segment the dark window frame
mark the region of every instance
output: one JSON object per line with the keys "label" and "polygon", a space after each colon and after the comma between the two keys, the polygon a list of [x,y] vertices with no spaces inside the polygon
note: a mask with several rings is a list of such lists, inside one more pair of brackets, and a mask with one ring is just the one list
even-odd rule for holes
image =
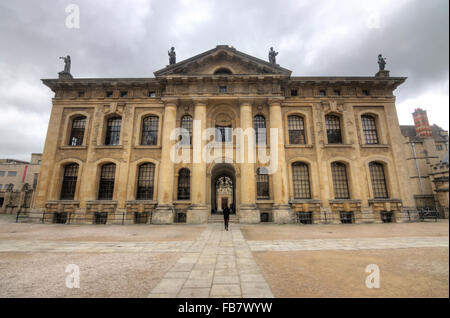
{"label": "dark window frame", "polygon": [[159,125],[159,117],[156,115],[148,115],[143,118],[142,121],[141,137],[140,144],[146,146],[154,146],[158,145]]}
{"label": "dark window frame", "polygon": [[375,116],[365,114],[367,115],[361,115],[361,120],[364,139],[364,143],[367,144],[379,144],[380,142],[378,134],[377,120]]}
{"label": "dark window frame", "polygon": [[188,168],[183,168],[179,170],[178,180],[177,195],[177,199],[180,200],[190,200],[190,171]]}
{"label": "dark window frame", "polygon": [[304,117],[303,117],[299,115],[289,115],[287,119],[288,119],[288,124],[289,144],[295,145],[298,144],[306,144],[305,122]]}
{"label": "dark window frame", "polygon": [[64,168],[62,181],[60,195],[60,200],[74,200],[75,195],[78,176],[79,166],[77,163],[70,163],[66,165],[65,164]]}
{"label": "dark window frame", "polygon": [[112,200],[114,195],[115,180],[116,172],[116,165],[113,163],[107,163],[102,165],[100,171],[99,185],[98,192],[98,200]]}
{"label": "dark window frame", "polygon": [[325,118],[327,137],[328,144],[342,144],[343,142],[342,133],[341,122],[341,117],[334,114],[326,114]]}
{"label": "dark window frame", "polygon": [[193,119],[191,115],[184,115],[181,119],[181,125],[180,123],[181,128],[183,128],[187,130],[189,135],[187,136],[181,136],[181,140],[179,144],[188,146],[192,145],[192,139],[193,123]]}
{"label": "dark window frame", "polygon": [[303,162],[294,162],[292,165],[292,174],[294,198],[297,199],[311,199],[311,182],[309,169],[309,165]]}
{"label": "dark window frame", "polygon": [[256,145],[265,145],[267,142],[267,135],[266,120],[264,116],[260,114],[256,115],[255,115],[253,120],[254,124],[255,136],[255,141]]}
{"label": "dark window frame", "polygon": [[369,167],[372,189],[373,195],[375,199],[389,199],[389,191],[386,178],[385,165],[382,163],[373,161],[369,163]]}
{"label": "dark window frame", "polygon": [[333,162],[331,165],[332,176],[334,193],[335,199],[350,199],[350,192],[348,180],[347,165],[341,162]]}
{"label": "dark window frame", "polygon": [[266,168],[258,168],[256,174],[257,197],[257,200],[266,200],[270,199],[269,175]]}
{"label": "dark window frame", "polygon": [[155,164],[150,162],[142,163],[138,168],[137,187],[136,196],[136,200],[154,200],[155,176]]}
{"label": "dark window frame", "polygon": [[120,116],[114,116],[109,118],[108,118],[106,122],[105,144],[106,145],[111,146],[115,146],[120,145],[120,140],[122,121],[122,117]]}
{"label": "dark window frame", "polygon": [[83,144],[86,127],[87,117],[85,116],[77,116],[72,119],[71,124],[70,134],[68,146],[82,146]]}

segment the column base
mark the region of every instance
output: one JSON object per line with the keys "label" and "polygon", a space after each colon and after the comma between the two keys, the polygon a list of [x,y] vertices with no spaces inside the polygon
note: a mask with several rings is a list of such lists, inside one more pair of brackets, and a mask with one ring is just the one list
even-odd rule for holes
{"label": "column base", "polygon": [[174,209],[173,205],[158,205],[155,210],[152,214],[152,224],[161,224],[159,225],[166,224],[173,224],[174,222]]}
{"label": "column base", "polygon": [[188,209],[186,215],[186,224],[203,224],[207,223],[209,215],[209,209],[207,205],[199,204],[194,204],[196,205],[191,205]]}
{"label": "column base", "polygon": [[273,222],[279,224],[286,224],[293,223],[293,212],[290,206],[286,204],[286,205],[281,204],[279,205],[273,205],[272,210]]}
{"label": "column base", "polygon": [[241,204],[239,208],[239,222],[243,224],[256,224],[261,222],[261,219],[260,212],[257,207],[256,204]]}

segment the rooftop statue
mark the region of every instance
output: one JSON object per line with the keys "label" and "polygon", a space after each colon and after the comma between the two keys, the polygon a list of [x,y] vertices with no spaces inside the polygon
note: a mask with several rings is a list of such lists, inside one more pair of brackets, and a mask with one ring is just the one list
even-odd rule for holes
{"label": "rooftop statue", "polygon": [[71,63],[71,59],[69,55],[66,56],[68,57],[60,57],[60,59],[63,59],[65,64],[63,73],[70,73]]}
{"label": "rooftop statue", "polygon": [[379,69],[380,71],[384,71],[385,69],[386,61],[385,57],[384,59],[380,53],[378,56],[378,61]]}
{"label": "rooftop statue", "polygon": [[273,47],[271,47],[269,53],[269,61],[270,63],[275,65],[276,63],[276,57],[278,54],[278,52],[275,52],[273,49]]}
{"label": "rooftop statue", "polygon": [[169,63],[170,65],[175,64],[176,64],[176,57],[175,48],[173,47],[172,46],[170,51],[168,51],[169,59]]}

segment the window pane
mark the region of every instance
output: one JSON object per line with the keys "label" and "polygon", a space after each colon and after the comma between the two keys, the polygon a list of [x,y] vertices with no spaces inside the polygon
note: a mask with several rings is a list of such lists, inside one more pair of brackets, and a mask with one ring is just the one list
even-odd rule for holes
{"label": "window pane", "polygon": [[184,136],[183,134],[181,141],[181,144],[184,145],[191,145],[192,143],[192,117],[188,115],[184,116],[183,116],[181,120],[181,128],[183,128],[188,131],[188,135]]}
{"label": "window pane", "polygon": [[83,142],[83,140],[85,129],[86,121],[86,117],[78,117],[73,119],[71,133],[69,143],[70,146],[81,146]]}
{"label": "window pane", "polygon": [[105,143],[107,145],[119,145],[120,139],[121,122],[121,118],[119,117],[116,117],[108,119]]}
{"label": "window pane", "polygon": [[294,115],[295,116],[289,116],[288,119],[289,141],[290,144],[305,144],[305,139],[304,122],[302,117]]}
{"label": "window pane", "polygon": [[143,119],[142,135],[141,140],[141,144],[144,145],[157,145],[158,139],[158,131],[159,117],[155,116],[150,116]]}
{"label": "window pane", "polygon": [[257,199],[269,199],[270,196],[269,191],[269,176],[266,168],[258,168],[257,171],[256,179],[257,187]]}
{"label": "window pane", "polygon": [[294,163],[292,166],[293,179],[294,193],[294,197],[297,199],[310,199],[311,197],[310,187],[309,170],[307,165],[303,163]]}
{"label": "window pane", "polygon": [[178,182],[178,199],[181,200],[189,200],[190,198],[190,173],[189,169],[181,169],[179,173]]}
{"label": "window pane", "polygon": [[328,142],[330,144],[338,144],[342,143],[342,139],[340,123],[340,118],[337,116],[331,115],[327,115],[325,118],[326,122],[326,126]]}
{"label": "window pane", "polygon": [[[63,181],[62,183],[60,199],[63,200],[73,200],[74,198],[77,180],[78,172],[78,164],[70,164],[65,166],[64,170]],[[36,177],[37,174],[35,174],[35,178]],[[37,177],[36,179],[37,182]]]}
{"label": "window pane", "polygon": [[388,195],[386,182],[384,170],[384,166],[382,164],[374,162],[371,162],[369,165],[373,191],[374,195],[374,198],[388,198]]}
{"label": "window pane", "polygon": [[115,173],[115,168],[116,168],[115,164],[105,164],[101,169],[101,173],[99,187],[99,192],[98,199],[101,200],[112,200],[113,196],[114,189]]}
{"label": "window pane", "polygon": [[258,115],[254,117],[254,121],[255,137],[256,144],[266,144],[266,124],[264,116],[260,115]]}
{"label": "window pane", "polygon": [[232,142],[232,126],[216,126],[216,128],[215,141],[220,142]]}
{"label": "window pane", "polygon": [[365,142],[367,144],[377,144],[379,143],[378,138],[376,124],[375,118],[371,116],[362,116],[362,124]]}
{"label": "window pane", "polygon": [[152,163],[146,163],[139,167],[138,177],[137,194],[136,196],[137,200],[153,200],[154,184],[154,175],[155,165]]}
{"label": "window pane", "polygon": [[345,164],[339,163],[332,163],[332,174],[333,182],[335,197],[337,199],[349,199],[350,197],[348,186],[348,182]]}

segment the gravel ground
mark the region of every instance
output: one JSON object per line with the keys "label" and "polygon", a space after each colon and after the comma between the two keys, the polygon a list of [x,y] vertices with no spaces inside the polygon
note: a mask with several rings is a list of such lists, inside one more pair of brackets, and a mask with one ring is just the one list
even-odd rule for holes
{"label": "gravel ground", "polygon": [[[0,297],[43,297],[47,298],[60,297],[118,297],[122,298],[131,297],[147,297],[149,293],[157,284],[165,272],[169,268],[176,262],[180,255],[175,253],[164,253],[158,254],[148,253],[104,254],[82,253],[1,253],[0,262]],[[70,289],[65,286],[66,277],[70,274],[65,272],[67,264],[75,264],[79,266],[80,272],[80,289]]]}
{"label": "gravel ground", "polygon": [[0,240],[53,240],[76,241],[113,241],[117,242],[124,241],[131,241],[135,242],[148,241],[194,241],[207,226],[160,225],[68,225],[54,224],[0,223]]}
{"label": "gravel ground", "polygon": [[[276,252],[257,252],[253,254],[273,292],[276,297],[409,297],[449,297],[449,248],[409,248],[407,249],[349,251]],[[368,289],[365,285],[366,277],[370,274],[365,272],[365,267],[370,264],[378,264],[380,271],[380,289]]]}
{"label": "gravel ground", "polygon": [[267,224],[242,226],[241,230],[246,240],[293,240],[334,238],[395,237],[418,237],[441,236],[449,236],[449,224],[448,220],[439,220],[437,223],[428,221],[416,223],[369,224],[356,224],[316,225],[285,225]]}

